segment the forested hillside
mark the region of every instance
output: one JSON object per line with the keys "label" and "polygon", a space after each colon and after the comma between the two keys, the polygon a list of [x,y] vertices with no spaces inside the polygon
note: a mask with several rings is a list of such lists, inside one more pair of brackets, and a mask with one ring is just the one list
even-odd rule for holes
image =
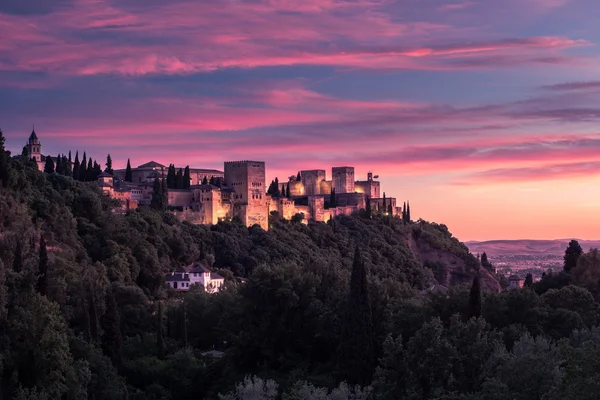
{"label": "forested hillside", "polygon": [[[257,227],[247,228],[234,221],[209,227],[181,223],[171,214],[143,208],[126,214],[113,214],[113,205],[94,184],[37,171],[35,164],[22,157],[10,158],[0,143],[0,396],[5,399],[280,399],[580,399],[596,399],[600,354],[599,304],[595,252],[583,255],[561,276],[547,276],[536,287],[498,293],[495,278],[444,226],[422,221],[407,224],[393,217],[361,215],[338,218],[329,223],[298,224],[273,217],[268,233]],[[198,287],[183,295],[165,289],[163,272],[200,260],[226,278],[226,289],[211,296]],[[448,292],[426,291],[437,282],[452,286]],[[224,357],[212,360],[201,353],[215,349]]]}

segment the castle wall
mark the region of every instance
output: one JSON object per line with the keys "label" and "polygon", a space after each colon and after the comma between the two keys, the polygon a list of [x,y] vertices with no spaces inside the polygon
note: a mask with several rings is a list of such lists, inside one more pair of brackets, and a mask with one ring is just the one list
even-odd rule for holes
{"label": "castle wall", "polygon": [[290,189],[290,197],[301,197],[305,195],[305,191],[304,184],[300,181],[290,181],[288,182]]}
{"label": "castle wall", "polygon": [[192,204],[192,192],[188,190],[182,189],[168,189],[168,205],[173,207],[177,207],[190,208]]}
{"label": "castle wall", "polygon": [[325,180],[320,182],[320,193],[324,195],[327,195],[331,193],[332,187],[332,181],[325,181]]}
{"label": "castle wall", "polygon": [[305,195],[316,195],[321,194],[320,187],[320,182],[326,180],[326,174],[325,170],[304,170],[300,172],[301,174],[302,183],[304,183]]}
{"label": "castle wall", "polygon": [[345,193],[351,193],[355,192],[354,187],[355,182],[354,177],[354,167],[332,167],[332,175],[333,187],[335,188],[336,194]]}
{"label": "castle wall", "polygon": [[366,195],[363,193],[344,193],[338,195],[336,191],[336,202],[338,206],[345,207],[345,206],[354,207],[359,209],[361,208],[365,208],[366,202]]}
{"label": "castle wall", "polygon": [[381,197],[380,194],[380,182],[376,181],[355,181],[355,191],[359,193],[364,193],[368,195],[372,198],[377,198]]}
{"label": "castle wall", "polygon": [[317,196],[308,196],[308,203],[310,218],[315,221],[320,222],[325,221],[324,212],[324,196],[319,195]]}

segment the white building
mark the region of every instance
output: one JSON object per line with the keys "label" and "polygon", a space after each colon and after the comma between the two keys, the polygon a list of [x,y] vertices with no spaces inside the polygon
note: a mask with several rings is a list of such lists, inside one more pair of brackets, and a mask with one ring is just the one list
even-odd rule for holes
{"label": "white building", "polygon": [[165,274],[165,280],[168,286],[179,291],[185,291],[189,290],[190,286],[195,284],[203,286],[208,293],[215,293],[220,290],[224,283],[224,277],[212,272],[205,266],[199,263],[194,263],[187,266],[181,267],[175,271]]}

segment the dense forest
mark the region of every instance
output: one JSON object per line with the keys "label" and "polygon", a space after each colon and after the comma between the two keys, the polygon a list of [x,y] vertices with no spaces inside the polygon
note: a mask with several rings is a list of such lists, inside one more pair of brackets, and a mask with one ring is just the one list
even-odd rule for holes
{"label": "dense forest", "polygon": [[[4,149],[4,140],[0,132],[0,399],[284,399],[288,400],[401,399],[474,400],[597,399],[600,393],[600,259],[597,249],[586,253],[573,241],[566,250],[564,271],[547,275],[522,289],[501,291],[490,263],[476,259],[443,225],[365,213],[337,218],[329,223],[298,223],[272,216],[269,231],[231,221],[208,227],[179,222],[171,213],[142,208],[123,214],[112,212],[115,204],[101,193],[94,182],[82,182],[59,173],[43,173],[24,155],[13,157]],[[226,278],[225,290],[209,295],[200,286],[183,295],[166,288],[163,273],[193,262],[202,262]],[[449,287],[433,291],[437,283]]]}

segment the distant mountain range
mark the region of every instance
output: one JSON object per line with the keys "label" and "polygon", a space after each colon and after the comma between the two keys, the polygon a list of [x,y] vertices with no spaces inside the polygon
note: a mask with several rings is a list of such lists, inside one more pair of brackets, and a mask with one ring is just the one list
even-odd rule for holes
{"label": "distant mountain range", "polygon": [[[479,241],[469,241],[465,243],[473,254],[481,253],[485,252],[489,256],[534,255],[553,255],[562,256],[568,244],[571,239],[541,240],[531,240],[524,239],[520,240],[501,240]],[[577,239],[585,252],[592,248],[600,248],[600,240],[581,240]]]}

